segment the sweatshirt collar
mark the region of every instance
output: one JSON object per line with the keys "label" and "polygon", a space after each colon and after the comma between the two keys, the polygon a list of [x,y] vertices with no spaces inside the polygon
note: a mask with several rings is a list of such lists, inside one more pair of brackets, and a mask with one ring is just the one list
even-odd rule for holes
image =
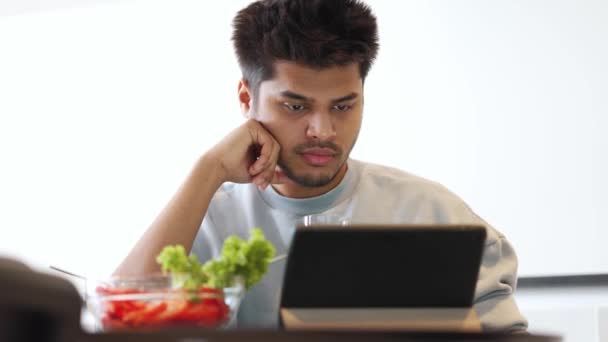
{"label": "sweatshirt collar", "polygon": [[308,198],[292,198],[283,196],[274,190],[272,186],[268,186],[264,191],[257,190],[263,200],[271,207],[282,211],[297,215],[305,215],[321,213],[335,206],[350,195],[356,184],[356,165],[349,158],[347,171],[339,184],[331,190],[321,195]]}

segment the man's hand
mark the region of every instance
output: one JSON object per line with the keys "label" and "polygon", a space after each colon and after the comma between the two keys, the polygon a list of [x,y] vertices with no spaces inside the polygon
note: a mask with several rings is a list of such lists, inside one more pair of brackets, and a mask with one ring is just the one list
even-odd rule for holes
{"label": "man's hand", "polygon": [[282,183],[286,178],[277,165],[280,147],[272,135],[256,120],[250,120],[234,130],[199,159],[181,187],[127,256],[115,271],[115,275],[144,275],[160,271],[155,259],[164,246],[180,244],[189,252],[211,200],[221,183],[228,181],[238,183],[254,182],[260,189],[264,189],[270,184]]}
{"label": "man's hand", "polygon": [[207,152],[207,156],[212,158],[219,166],[223,175],[223,182],[227,181],[237,183],[247,183],[251,182],[255,184],[262,190],[270,184],[282,183],[284,176],[277,165],[279,155],[280,147],[278,143],[272,135],[256,120],[250,119],[242,125],[235,129],[210,150]]}

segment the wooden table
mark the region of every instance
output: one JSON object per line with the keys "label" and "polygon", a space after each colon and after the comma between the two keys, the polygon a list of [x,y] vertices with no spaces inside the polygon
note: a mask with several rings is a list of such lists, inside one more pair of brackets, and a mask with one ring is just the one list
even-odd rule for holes
{"label": "wooden table", "polygon": [[477,342],[486,341],[509,342],[554,342],[563,340],[558,336],[518,334],[513,335],[497,334],[438,333],[414,333],[385,331],[381,332],[325,332],[321,331],[309,332],[292,332],[268,330],[243,330],[221,331],[208,331],[197,329],[171,329],[146,332],[119,332],[96,334],[87,334],[82,337],[81,342],[132,341],[148,341],[152,342],[161,341],[199,342],[222,341],[245,341],[249,342],[258,341],[369,341],[408,341],[415,342],[428,341],[457,342],[473,341]]}

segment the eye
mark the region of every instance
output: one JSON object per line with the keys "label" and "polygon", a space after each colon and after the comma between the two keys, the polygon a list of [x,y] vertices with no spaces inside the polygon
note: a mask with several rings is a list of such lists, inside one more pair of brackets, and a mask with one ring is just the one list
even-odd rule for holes
{"label": "eye", "polygon": [[305,110],[306,108],[304,105],[300,104],[298,104],[284,103],[284,105],[289,111],[296,112],[300,112]]}
{"label": "eye", "polygon": [[350,110],[352,107],[351,105],[341,104],[334,106],[334,110],[335,109],[342,112]]}

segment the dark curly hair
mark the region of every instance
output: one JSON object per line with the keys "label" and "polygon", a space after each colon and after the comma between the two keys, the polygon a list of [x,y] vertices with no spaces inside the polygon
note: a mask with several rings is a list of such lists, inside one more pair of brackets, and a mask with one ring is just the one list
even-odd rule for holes
{"label": "dark curly hair", "polygon": [[256,97],[260,82],[273,78],[273,63],[278,60],[286,60],[317,68],[354,63],[359,63],[361,78],[364,80],[376,56],[379,48],[376,18],[369,7],[358,0],[261,0],[253,3],[238,12],[233,22],[234,29],[232,38],[243,77],[249,84]]}

